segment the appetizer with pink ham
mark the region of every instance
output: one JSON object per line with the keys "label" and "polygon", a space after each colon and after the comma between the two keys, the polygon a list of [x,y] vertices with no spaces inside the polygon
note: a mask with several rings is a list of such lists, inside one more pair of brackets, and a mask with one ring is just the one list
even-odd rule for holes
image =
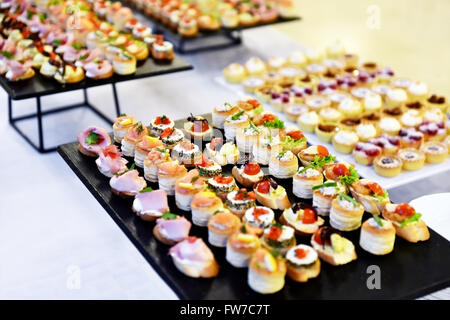
{"label": "appetizer with pink ham", "polygon": [[110,181],[111,191],[115,194],[121,197],[126,198],[130,198],[135,196],[142,190],[147,186],[145,179],[139,176],[139,172],[136,170],[134,170],[134,163],[130,168],[130,169],[122,173],[118,174],[118,173],[114,174]]}
{"label": "appetizer with pink ham", "polygon": [[115,173],[119,173],[123,172],[128,169],[126,165],[128,161],[122,157],[122,153],[119,150],[117,146],[113,145],[109,145],[99,150],[99,156],[96,160],[97,167],[101,173],[107,177],[111,178]]}
{"label": "appetizer with pink ham", "polygon": [[174,214],[170,212],[165,212],[160,218],[156,220],[156,224],[153,230],[153,235],[160,241],[165,244],[170,245],[174,245],[179,242],[182,241],[188,237],[191,226],[191,223],[184,217],[179,216]]}
{"label": "appetizer with pink ham", "polygon": [[201,238],[191,236],[170,248],[169,253],[172,258],[175,265],[179,271],[190,277],[197,278],[201,277],[206,278],[216,277],[219,271],[219,266],[215,259],[213,254]]}
{"label": "appetizer with pink ham", "polygon": [[111,145],[111,139],[108,133],[105,129],[95,126],[91,126],[86,129],[79,134],[78,139],[79,144],[78,146],[78,150],[85,155],[93,157],[97,157],[101,149],[107,146]]}
{"label": "appetizer with pink ham", "polygon": [[162,216],[166,212],[169,210],[166,191],[162,190],[153,190],[149,187],[142,190],[136,195],[132,206],[132,210],[142,219],[146,221],[154,221]]}

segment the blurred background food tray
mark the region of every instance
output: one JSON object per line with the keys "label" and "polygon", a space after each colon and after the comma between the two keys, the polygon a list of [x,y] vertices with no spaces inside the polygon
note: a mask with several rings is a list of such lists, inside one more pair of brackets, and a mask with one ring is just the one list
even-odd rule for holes
{"label": "blurred background food tray", "polygon": [[[358,244],[359,230],[344,234],[355,244],[358,259],[344,266],[334,267],[323,262],[321,273],[318,278],[311,279],[306,283],[296,283],[287,278],[285,287],[279,292],[265,297],[273,299],[299,300],[304,299],[396,299],[415,298],[446,287],[450,285],[450,242],[432,230],[430,239],[426,242],[413,244],[397,238],[394,251],[388,255],[379,257],[371,255],[361,249]],[[207,241],[207,228],[192,226],[191,235],[202,237],[212,250],[220,266],[219,276],[212,279],[192,279],[179,272],[174,265],[168,253],[169,247],[157,241],[152,234],[153,223],[146,222],[137,217],[131,210],[132,200],[125,200],[113,195],[110,189],[109,180],[99,172],[93,158],[87,157],[78,152],[76,142],[60,146],[57,151],[83,183],[144,257],[181,299],[257,299],[263,296],[251,290],[247,283],[247,269],[236,269],[225,261],[225,249],[212,247]],[[368,267],[373,265],[380,267],[380,289],[368,289],[367,280],[372,273]],[[183,215],[191,221],[191,214],[177,208],[173,196],[169,196],[169,205],[172,212]],[[281,184],[285,187],[292,202],[300,200],[292,196],[291,179]],[[401,190],[390,194],[393,201],[400,202],[404,195]],[[310,237],[297,237],[297,243],[309,244]],[[181,128],[184,120],[176,121],[176,127]],[[225,166],[223,171],[230,174],[231,166]],[[149,183],[154,189],[158,188],[157,184]],[[366,212],[364,220],[370,217]],[[276,216],[279,217],[280,211],[276,211]],[[211,121],[211,114],[206,117]],[[305,199],[305,203],[311,202]]]}

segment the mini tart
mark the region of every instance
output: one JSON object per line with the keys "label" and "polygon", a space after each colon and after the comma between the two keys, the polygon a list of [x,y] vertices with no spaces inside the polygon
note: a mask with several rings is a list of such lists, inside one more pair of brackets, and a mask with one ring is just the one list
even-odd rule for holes
{"label": "mini tart", "polygon": [[429,92],[428,86],[423,82],[418,81],[410,84],[407,90],[409,101],[424,101],[428,98]]}
{"label": "mini tart", "polygon": [[401,171],[403,164],[402,160],[397,156],[389,155],[382,155],[377,157],[374,161],[374,168],[376,173],[382,176],[387,177],[393,177],[399,175]]}
{"label": "mini tart", "polygon": [[319,122],[319,117],[316,112],[312,111],[308,112],[306,112],[302,114],[298,117],[297,122],[302,130],[308,132],[314,132],[315,129]]}
{"label": "mini tart", "polygon": [[378,133],[376,127],[372,124],[368,124],[360,123],[356,128],[356,132],[358,136],[360,141],[368,141],[371,139],[376,137]]}
{"label": "mini tart", "polygon": [[269,208],[260,206],[257,206],[247,209],[242,219],[246,227],[249,232],[259,236],[263,233],[265,228],[269,227],[274,221],[275,217],[274,212]]}
{"label": "mini tart", "polygon": [[310,109],[311,111],[315,111],[318,112],[322,109],[330,106],[332,104],[331,103],[329,99],[325,97],[314,95],[315,96],[310,96],[306,98],[305,103]]}
{"label": "mini tart", "polygon": [[242,189],[232,191],[227,194],[225,204],[228,209],[239,218],[242,218],[246,211],[251,208],[256,206],[256,197],[253,191],[248,191],[244,188],[240,188]]}
{"label": "mini tart", "polygon": [[339,103],[338,109],[342,114],[343,116],[348,117],[354,117],[352,118],[360,117],[362,114],[363,109],[362,108],[361,103],[357,100],[350,98],[346,98]]}
{"label": "mini tart", "polygon": [[298,168],[298,158],[289,150],[278,152],[273,152],[269,164],[269,173],[275,177],[280,179],[284,179],[291,178],[297,172]]}
{"label": "mini tart", "polygon": [[212,114],[212,122],[213,126],[217,128],[222,129],[224,128],[224,123],[226,118],[238,112],[239,108],[235,105],[233,105],[229,103],[223,103],[225,104],[214,107]]}
{"label": "mini tart", "polygon": [[425,105],[422,103],[418,101],[413,101],[415,102],[410,102],[405,104],[405,107],[406,111],[413,110],[415,110],[419,112],[419,114],[422,114],[425,108]]}
{"label": "mini tart", "polygon": [[367,114],[376,113],[380,111],[383,105],[382,97],[378,94],[373,92],[365,96],[363,102],[364,114]]}
{"label": "mini tart", "polygon": [[318,229],[318,228],[324,224],[324,220],[318,216],[314,209],[306,207],[302,208],[294,205],[294,207],[288,208],[284,210],[280,218],[280,222],[294,229],[296,234],[303,236],[313,235]]}
{"label": "mini tart", "polygon": [[406,91],[400,88],[394,88],[396,89],[389,90],[386,95],[386,103],[387,107],[403,107],[404,104],[408,101],[408,97]]}
{"label": "mini tart", "polygon": [[419,149],[422,144],[424,140],[424,134],[412,128],[408,129],[406,129],[402,128],[399,133],[400,141],[402,148],[414,148]]}
{"label": "mini tart", "polygon": [[284,256],[288,250],[292,247],[296,245],[296,241],[294,229],[289,226],[277,224],[275,224],[266,228],[265,227],[261,240],[262,247],[263,247],[271,251],[276,251]]}
{"label": "mini tart", "polygon": [[437,142],[441,141],[445,138],[446,134],[446,130],[445,125],[443,121],[436,122],[424,121],[419,127],[419,131],[423,133],[424,135],[425,141],[437,141]]}
{"label": "mini tart", "polygon": [[377,255],[384,255],[388,254],[393,251],[394,247],[396,231],[393,225],[390,221],[383,219],[379,218],[378,221],[374,218],[370,218],[362,224],[359,243],[362,248],[366,251],[372,254]]}
{"label": "mini tart", "polygon": [[256,91],[257,90],[265,85],[265,81],[261,78],[255,77],[249,77],[245,79],[244,79],[242,83],[243,87],[246,92],[254,94]]}
{"label": "mini tart", "polygon": [[433,110],[433,108],[437,108],[443,112],[444,112],[448,109],[448,105],[446,102],[446,98],[443,96],[439,96],[435,94],[433,94],[427,99],[427,103]]}
{"label": "mini tart", "polygon": [[323,176],[320,171],[313,168],[304,167],[300,167],[298,171],[293,178],[293,186],[292,190],[294,195],[300,198],[307,199],[312,199],[313,195],[312,188],[317,185],[323,184]]}
{"label": "mini tart", "polygon": [[357,134],[353,132],[349,131],[339,131],[333,136],[332,140],[333,146],[336,150],[337,151],[341,153],[347,154],[351,153],[359,139]]}
{"label": "mini tart", "polygon": [[301,244],[291,248],[286,254],[285,259],[286,257],[287,273],[288,277],[294,281],[299,282],[307,282],[309,279],[317,277],[320,273],[320,268],[321,264],[316,251],[312,247],[305,245]]}
{"label": "mini tart", "polygon": [[246,68],[248,74],[252,76],[259,76],[263,75],[266,71],[266,66],[264,62],[259,58],[257,57],[251,57],[245,64],[245,70]]}
{"label": "mini tart", "polygon": [[284,286],[285,282],[285,276],[287,271],[286,264],[283,259],[275,258],[273,256],[268,250],[260,248],[256,251],[250,259],[248,273],[248,284],[251,289],[262,294],[267,294],[274,293],[281,290]]}
{"label": "mini tart", "polygon": [[371,124],[372,124],[378,128],[378,124],[381,118],[380,114],[376,113],[365,114],[362,118],[361,117],[362,123]]}
{"label": "mini tart", "polygon": [[233,63],[224,68],[223,70],[223,74],[226,80],[231,83],[239,83],[243,81],[246,76],[246,69],[241,65],[237,63]]}
{"label": "mini tart", "polygon": [[355,200],[355,202],[350,201],[341,195],[338,196],[338,197],[332,200],[330,212],[330,223],[332,227],[338,230],[343,231],[350,231],[358,229],[360,226],[362,221],[362,217],[364,213],[364,207],[360,203]]}
{"label": "mini tart", "polygon": [[394,136],[398,134],[401,128],[401,125],[398,120],[392,117],[385,117],[380,120],[380,121],[378,126],[381,132],[390,135],[394,135]]}
{"label": "mini tart", "polygon": [[233,214],[225,210],[214,213],[211,217],[208,222],[208,240],[211,245],[218,247],[226,247],[228,237],[235,232],[239,227],[241,223],[239,218]]}
{"label": "mini tart", "polygon": [[333,124],[325,124],[319,123],[315,130],[315,132],[317,136],[321,141],[326,142],[331,142],[332,138],[339,130],[338,126]]}
{"label": "mini tart", "polygon": [[450,154],[450,136],[446,136],[448,137],[445,139],[445,144],[446,144]]}
{"label": "mini tart", "polygon": [[349,98],[351,99],[351,95],[345,92],[338,91],[328,95],[328,99],[329,98],[331,103],[331,107],[333,107],[337,108],[342,101]]}
{"label": "mini tart", "polygon": [[377,138],[369,140],[369,142],[382,148],[382,154],[387,155],[396,155],[398,151],[400,148],[401,143],[399,138],[398,137],[390,136],[386,134],[383,134]]}
{"label": "mini tart", "polygon": [[327,107],[329,108],[322,108],[324,109],[320,110],[319,115],[322,122],[323,123],[330,123],[337,124],[342,117],[342,116],[341,112],[331,107]]}
{"label": "mini tart", "polygon": [[422,123],[422,117],[419,111],[417,110],[409,110],[403,114],[400,119],[401,125],[405,128],[414,128],[418,126]]}
{"label": "mini tart", "polygon": [[356,131],[357,125],[358,127],[361,123],[361,119],[359,118],[355,118],[348,117],[341,119],[339,122],[339,127],[341,130],[348,131]]}
{"label": "mini tart", "polygon": [[399,158],[401,159],[403,163],[403,167],[401,167],[405,170],[418,170],[422,168],[425,162],[425,157],[424,153],[416,149],[412,148],[407,148],[403,149],[400,149],[398,153]]}
{"label": "mini tart", "polygon": [[370,143],[358,142],[355,146],[352,153],[356,161],[364,165],[372,165],[374,160],[377,156],[381,155],[382,151],[383,150],[379,147],[375,145]]}
{"label": "mini tart", "polygon": [[[273,90],[273,86],[271,85],[265,85],[255,90],[255,94],[258,99],[263,102],[267,102],[266,103],[270,101],[272,92]],[[267,83],[267,80],[266,81]]]}
{"label": "mini tart", "polygon": [[447,158],[449,152],[446,144],[439,142],[435,142],[431,141],[423,144],[420,150],[424,153],[426,158],[426,162],[431,163],[440,163],[444,162]]}
{"label": "mini tart", "polygon": [[288,121],[296,122],[299,116],[304,113],[307,112],[308,112],[308,107],[305,105],[301,104],[299,105],[293,105],[287,106],[284,110],[286,117]]}

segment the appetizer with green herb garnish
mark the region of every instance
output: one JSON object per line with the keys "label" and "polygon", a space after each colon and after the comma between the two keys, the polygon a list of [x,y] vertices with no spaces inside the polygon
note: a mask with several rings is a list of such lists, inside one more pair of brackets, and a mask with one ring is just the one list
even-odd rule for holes
{"label": "appetizer with green herb garnish", "polygon": [[372,254],[377,255],[384,255],[390,253],[394,249],[394,245],[396,232],[394,227],[392,223],[388,220],[383,219],[378,215],[374,215],[369,219],[362,224],[359,243],[361,247],[366,251]]}
{"label": "appetizer with green herb garnish", "polygon": [[383,209],[386,204],[390,203],[389,195],[386,190],[382,188],[379,184],[368,179],[360,179],[349,185],[349,189],[355,199],[357,199],[364,207],[366,211],[370,213],[380,215]]}
{"label": "appetizer with green herb garnish", "polygon": [[247,114],[242,110],[226,118],[224,124],[224,130],[225,138],[228,140],[234,140],[236,136],[236,131],[239,129],[243,129],[249,126],[249,118]]}
{"label": "appetizer with green herb garnish", "polygon": [[364,212],[364,207],[355,199],[345,193],[341,193],[332,202],[329,216],[331,226],[336,229],[342,231],[350,231],[358,229],[361,225],[362,219]]}
{"label": "appetizer with green herb garnish", "polygon": [[95,126],[91,126],[82,131],[77,137],[79,142],[78,149],[82,154],[92,157],[97,157],[101,149],[110,145],[111,145],[111,139],[108,133],[105,129]]}

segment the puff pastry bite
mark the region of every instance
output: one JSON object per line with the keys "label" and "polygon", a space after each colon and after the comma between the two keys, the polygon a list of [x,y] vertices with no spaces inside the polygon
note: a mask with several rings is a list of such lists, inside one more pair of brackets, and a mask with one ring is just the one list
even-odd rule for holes
{"label": "puff pastry bite", "polygon": [[310,199],[313,197],[313,193],[312,188],[317,185],[323,184],[323,177],[322,172],[312,167],[305,167],[301,166],[293,178],[293,188],[292,190],[294,195],[300,198],[306,199]]}
{"label": "puff pastry bite", "polygon": [[338,182],[334,181],[326,181],[325,183],[313,187],[313,205],[316,209],[318,214],[324,216],[328,216],[330,211],[331,207],[332,200],[336,198],[339,194],[346,191],[345,186]]}
{"label": "puff pastry bite", "polygon": [[346,194],[342,193],[338,195],[338,197],[332,200],[330,212],[329,216],[331,226],[336,229],[342,231],[350,231],[358,229],[361,225],[362,217],[364,213],[364,208],[358,201]]}
{"label": "puff pastry bite", "polygon": [[388,220],[383,219],[378,216],[374,216],[367,220],[362,224],[359,243],[362,248],[366,251],[372,254],[377,255],[384,255],[388,254],[393,251],[394,247],[396,231],[392,223]]}
{"label": "puff pastry bite", "polygon": [[408,204],[404,203],[398,204],[387,204],[384,209],[382,213],[383,217],[388,220],[391,221],[396,231],[396,235],[410,242],[424,241],[428,240],[430,236],[429,231],[425,223],[421,218],[421,214],[416,212],[414,208]]}
{"label": "puff pastry bite", "polygon": [[283,151],[273,152],[269,164],[269,173],[275,177],[281,179],[285,179],[290,178],[295,175],[298,169],[298,158],[289,150],[285,150]]}
{"label": "puff pastry bite", "polygon": [[217,128],[222,129],[224,128],[224,123],[226,118],[238,112],[239,108],[235,105],[226,102],[222,105],[215,106],[212,113],[212,120],[213,126]]}
{"label": "puff pastry bite", "polygon": [[285,283],[286,267],[285,261],[279,257],[275,257],[266,249],[261,248],[256,251],[249,262],[248,277],[248,285],[255,291],[262,294],[267,294],[274,293],[282,289]]}
{"label": "puff pastry bite", "polygon": [[239,218],[225,209],[214,213],[211,217],[208,222],[208,240],[211,245],[218,247],[226,247],[227,241],[229,236],[235,232],[240,226],[241,222]]}
{"label": "puff pastry bite", "polygon": [[264,229],[261,239],[262,248],[263,247],[273,252],[274,251],[284,256],[289,249],[290,248],[296,245],[296,240],[295,236],[294,229],[289,226],[277,223],[275,223],[270,226]]}
{"label": "puff pastry bite", "polygon": [[259,237],[254,234],[249,232],[246,228],[245,225],[241,225],[238,231],[229,236],[227,241],[226,250],[226,259],[228,263],[237,268],[243,268],[248,266],[251,257],[261,245]]}
{"label": "puff pastry bite", "polygon": [[385,205],[391,202],[390,201],[389,196],[386,190],[382,188],[379,184],[368,179],[361,179],[356,181],[349,186],[349,189],[353,197],[361,203],[366,211],[370,213],[380,215]]}

